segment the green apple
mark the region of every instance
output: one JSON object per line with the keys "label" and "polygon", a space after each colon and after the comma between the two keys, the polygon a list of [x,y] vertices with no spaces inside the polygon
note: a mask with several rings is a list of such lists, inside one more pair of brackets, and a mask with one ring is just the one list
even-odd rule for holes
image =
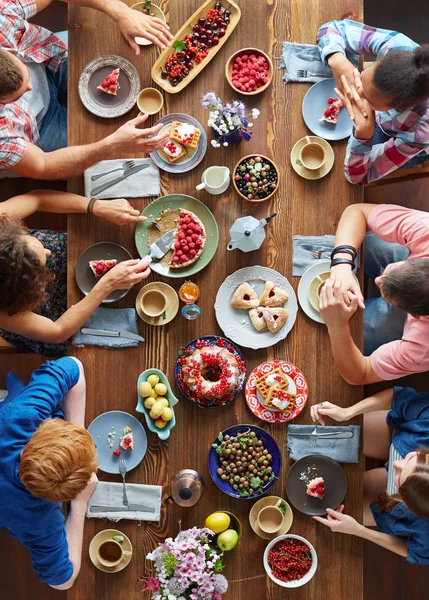
{"label": "green apple", "polygon": [[238,534],[234,529],[228,529],[218,535],[217,540],[217,544],[221,550],[225,551],[229,551],[233,549],[236,545],[239,539]]}

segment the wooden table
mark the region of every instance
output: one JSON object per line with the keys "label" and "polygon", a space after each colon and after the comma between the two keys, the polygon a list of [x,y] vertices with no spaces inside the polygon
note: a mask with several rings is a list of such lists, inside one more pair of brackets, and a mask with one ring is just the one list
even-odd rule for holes
{"label": "wooden table", "polygon": [[[299,178],[291,168],[289,156],[293,143],[308,133],[301,116],[301,104],[308,85],[284,85],[282,70],[276,70],[272,86],[247,104],[261,109],[261,116],[254,124],[252,141],[224,149],[214,150],[210,145],[203,163],[192,172],[177,176],[162,175],[162,191],[197,195],[213,211],[220,228],[219,249],[210,266],[193,278],[202,290],[200,320],[187,322],[180,315],[170,324],[160,329],[141,324],[140,330],[148,342],[135,349],[107,350],[90,347],[70,350],[84,362],[87,381],[87,425],[97,415],[116,408],[135,414],[137,377],[145,368],[156,367],[167,373],[172,383],[178,349],[198,335],[220,333],[213,309],[215,294],[225,277],[241,267],[260,264],[279,270],[297,287],[299,280],[292,277],[292,235],[333,233],[344,207],[361,199],[361,190],[345,182],[342,165],[346,143],[333,143],[336,159],[332,173],[321,181],[312,182]],[[212,483],[206,466],[210,444],[220,430],[237,423],[250,423],[265,427],[276,438],[283,452],[284,464],[280,478],[271,493],[284,496],[289,463],[286,448],[286,427],[266,425],[251,414],[242,394],[231,404],[221,409],[201,410],[182,399],[176,408],[177,424],[167,444],[149,433],[149,448],[143,463],[126,478],[131,482],[163,485],[164,498],[169,494],[169,480],[182,468],[197,469],[207,481],[204,498],[191,510],[172,505],[163,510],[160,524],[122,522],[117,525],[131,538],[135,554],[128,568],[114,576],[97,571],[88,558],[88,545],[94,534],[110,525],[97,519],[86,521],[81,572],[73,589],[67,593],[70,599],[131,600],[142,598],[137,577],[143,573],[146,554],[167,535],[175,536],[179,518],[184,528],[202,524],[208,514],[220,508],[231,510],[241,518],[244,535],[235,550],[225,556],[225,573],[231,584],[225,599],[281,600],[287,593],[264,576],[262,557],[267,542],[255,536],[247,520],[252,501],[229,499]],[[284,39],[313,43],[319,24],[351,12],[357,20],[362,18],[362,0],[333,0],[329,3],[304,0],[272,0],[258,2],[241,0],[242,19],[231,38],[207,68],[182,93],[165,97],[164,112],[189,113],[205,124],[208,114],[200,105],[201,93],[213,89],[226,100],[236,97],[223,76],[225,61],[237,49],[251,45],[279,57]],[[140,73],[143,88],[151,85],[150,70],[157,54],[155,47],[145,48],[137,59],[108,18],[89,9],[70,7],[69,19],[69,145],[77,145],[101,139],[137,113],[137,108],[119,120],[104,120],[87,113],[77,94],[78,75],[88,61],[102,54],[119,54],[134,63]],[[309,383],[309,400],[297,423],[308,423],[311,404],[329,399],[345,406],[361,399],[361,389],[343,383],[332,357],[326,328],[310,320],[300,309],[294,328],[285,341],[267,350],[244,352],[249,371],[264,360],[278,358],[289,360],[301,368]],[[318,552],[319,568],[311,583],[293,592],[294,599],[362,599],[362,544],[354,537],[335,534],[295,510],[292,532],[310,539]],[[241,156],[258,151],[274,158],[281,172],[282,186],[272,202],[255,205],[240,200],[231,187],[222,198],[194,191],[204,168],[212,164],[225,164],[232,168]],[[105,239],[122,244],[136,255],[132,229],[120,229],[89,216],[79,215],[68,218],[69,248],[69,305],[82,298],[74,280],[74,265],[81,252],[90,245]],[[249,214],[262,218],[275,210],[279,214],[268,227],[268,236],[261,249],[253,253],[226,252],[229,228],[237,217]],[[362,520],[362,462],[358,465],[344,465],[348,484],[346,512]],[[199,0],[160,3],[174,31],[195,11]],[[69,190],[83,193],[82,177],[70,181]],[[133,290],[118,306],[132,307],[137,290]],[[362,321],[354,318],[354,338],[361,340]],[[142,198],[132,203],[142,209],[151,200]],[[100,478],[117,482],[120,478],[99,473]],[[177,290],[181,281],[168,281]]]}

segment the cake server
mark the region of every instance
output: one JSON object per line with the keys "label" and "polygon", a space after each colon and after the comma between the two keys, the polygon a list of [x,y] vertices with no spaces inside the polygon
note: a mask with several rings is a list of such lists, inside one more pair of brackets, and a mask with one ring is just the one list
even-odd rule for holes
{"label": "cake server", "polygon": [[153,259],[159,260],[163,258],[171,248],[174,240],[174,234],[176,230],[174,229],[166,233],[151,244],[150,249],[150,257]]}
{"label": "cake server", "polygon": [[328,439],[333,438],[337,439],[350,438],[354,435],[352,431],[348,431],[328,432],[318,433],[314,434],[314,431],[307,433],[298,433],[292,432],[288,435],[295,437],[307,437],[319,439],[317,438],[323,438]]}
{"label": "cake server", "polygon": [[101,185],[96,187],[91,190],[91,195],[95,196],[96,195],[104,191],[110,187],[122,181],[128,177],[140,171],[149,167],[151,165],[146,163],[146,164],[135,166],[136,167],[126,169],[121,176],[111,180]]}
{"label": "cake server", "polygon": [[146,342],[144,338],[134,333],[122,330],[123,331],[114,331],[100,330],[88,328],[81,328],[81,333],[91,335],[113,337],[122,337],[135,340],[142,342]]}

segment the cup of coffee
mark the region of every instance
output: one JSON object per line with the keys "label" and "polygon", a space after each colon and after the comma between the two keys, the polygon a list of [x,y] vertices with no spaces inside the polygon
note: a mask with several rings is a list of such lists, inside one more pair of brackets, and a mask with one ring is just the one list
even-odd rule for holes
{"label": "cup of coffee", "polygon": [[137,105],[140,111],[147,114],[151,115],[155,114],[161,110],[164,104],[164,100],[162,94],[155,88],[144,88],[139,94],[137,98]]}
{"label": "cup of coffee", "polygon": [[306,141],[302,147],[300,153],[300,160],[302,164],[306,169],[313,170],[317,170],[321,168],[324,164],[326,159],[326,153],[324,148],[321,144],[317,142],[313,142],[307,135],[305,139]]}
{"label": "cup of coffee", "polygon": [[166,296],[161,291],[156,289],[146,291],[141,298],[141,308],[144,314],[150,317],[157,317],[163,314],[165,310],[167,302]]}
{"label": "cup of coffee", "polygon": [[120,543],[112,539],[108,539],[101,542],[97,550],[97,556],[98,560],[103,566],[108,567],[114,567],[120,563],[124,556],[132,553],[124,551]]}
{"label": "cup of coffee", "polygon": [[311,306],[318,312],[320,312],[319,302],[320,300],[320,295],[325,284],[327,280],[330,276],[330,272],[322,272],[314,278],[310,284],[309,289],[308,296]]}
{"label": "cup of coffee", "polygon": [[271,506],[266,506],[259,511],[257,518],[257,522],[260,529],[264,532],[268,534],[274,534],[278,532],[282,527],[284,523],[285,516],[283,512],[279,508],[283,501],[280,499],[275,505]]}

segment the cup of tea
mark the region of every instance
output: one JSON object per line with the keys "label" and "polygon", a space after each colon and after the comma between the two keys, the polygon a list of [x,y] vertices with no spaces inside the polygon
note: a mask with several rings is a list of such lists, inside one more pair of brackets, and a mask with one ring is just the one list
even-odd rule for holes
{"label": "cup of tea", "polygon": [[300,153],[300,160],[302,164],[306,169],[313,170],[317,170],[321,168],[324,164],[326,160],[326,154],[325,149],[320,143],[312,141],[307,135],[305,139],[306,141],[302,147]]}
{"label": "cup of tea", "polygon": [[264,532],[268,534],[274,534],[281,530],[284,523],[285,517],[284,513],[279,508],[283,501],[281,498],[275,505],[271,506],[266,506],[259,511],[257,518],[257,522],[260,529]]}
{"label": "cup of tea", "polygon": [[131,552],[125,552],[120,543],[112,539],[108,539],[101,542],[97,550],[97,556],[98,560],[103,566],[112,568],[118,565],[122,560],[125,555],[131,554]]}
{"label": "cup of tea", "polygon": [[137,105],[140,111],[147,114],[152,115],[158,113],[162,108],[164,103],[164,99],[162,94],[155,88],[144,88],[146,89],[141,90],[137,98]]}
{"label": "cup of tea", "polygon": [[167,303],[167,299],[163,292],[156,289],[152,289],[147,291],[142,295],[141,300],[141,308],[144,314],[150,317],[157,317],[163,314],[166,308]]}

